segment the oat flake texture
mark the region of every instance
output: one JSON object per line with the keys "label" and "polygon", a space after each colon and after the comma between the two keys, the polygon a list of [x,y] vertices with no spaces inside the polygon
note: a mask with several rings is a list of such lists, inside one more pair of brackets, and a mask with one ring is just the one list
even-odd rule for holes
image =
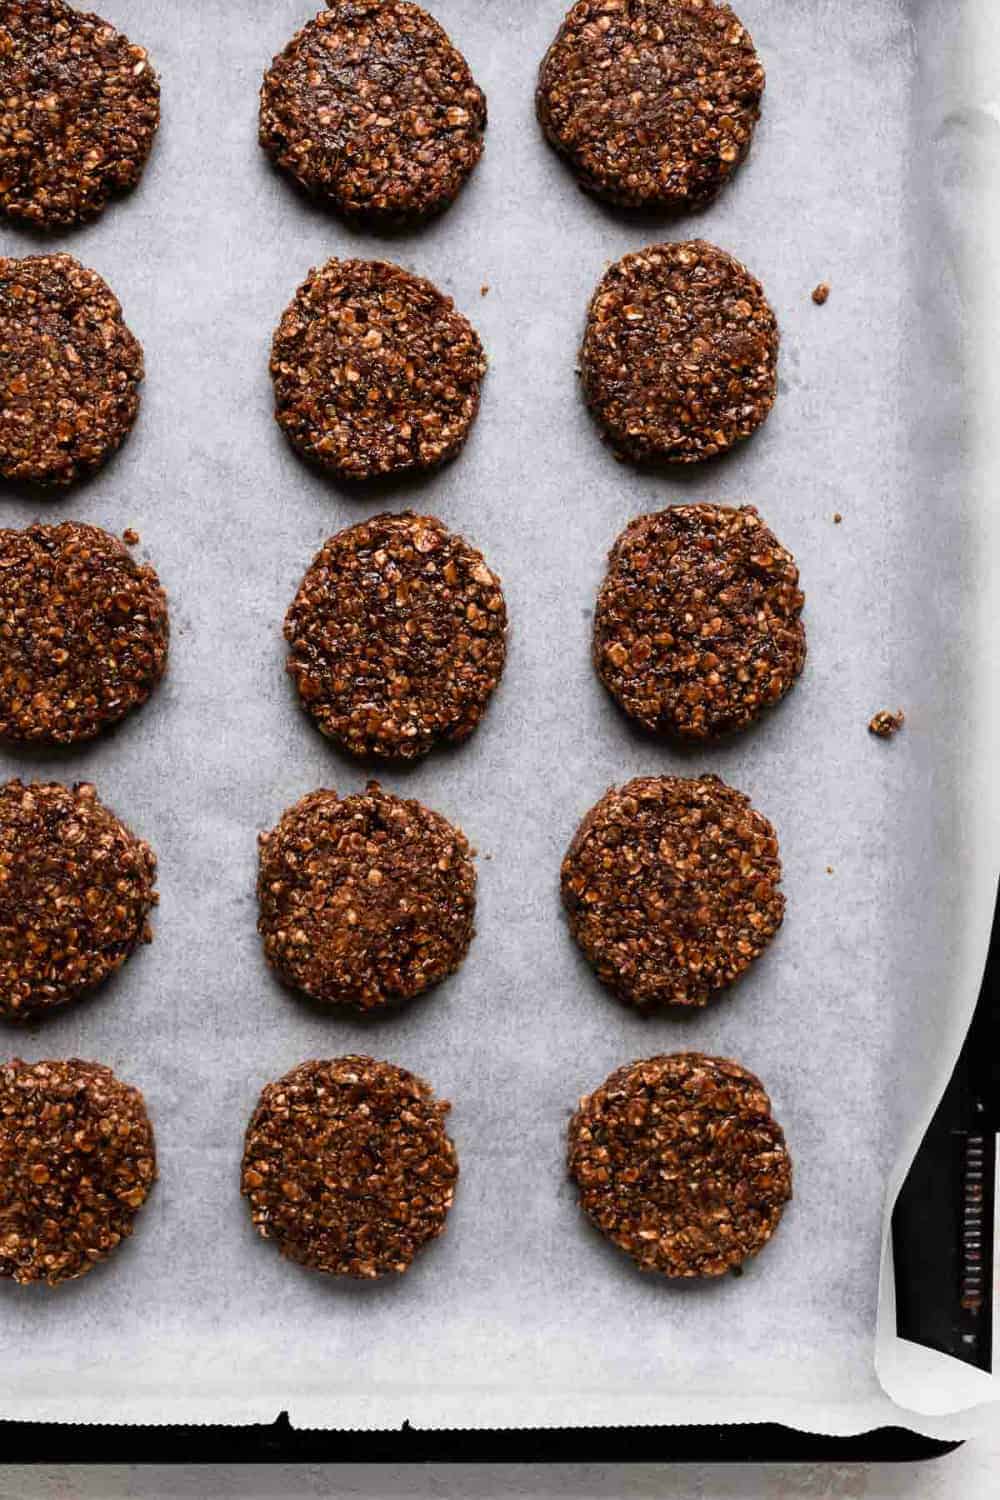
{"label": "oat flake texture", "polygon": [[423,1245],[443,1232],[458,1178],[458,1157],[442,1123],[451,1105],[436,1099],[426,1082],[404,1069],[364,1056],[346,1056],[330,1061],[307,1061],[263,1090],[246,1134],[241,1186],[258,1233],[275,1242],[283,1255],[300,1264],[332,1275],[370,1278],[406,1271]]}
{"label": "oat flake texture", "polygon": [[455,971],[465,957],[474,932],[476,875],[468,842],[462,831],[417,801],[393,796],[372,781],[364,792],[341,798],[332,790],[313,791],[286,811],[273,831],[261,835],[258,887],[260,933],[267,959],[285,983],[323,1004],[369,1011],[416,997]]}
{"label": "oat flake texture", "polygon": [[758,280],[734,257],[703,240],[666,242],[625,256],[607,270],[591,300],[580,358],[584,397],[615,450],[637,462],[688,464],[717,457],[751,435],[767,417],[776,398],[779,337],[776,319]]}
{"label": "oat flake texture", "polygon": [[348,217],[377,222],[419,220],[442,210],[453,201],[482,154],[487,114],[485,96],[475,82],[465,60],[433,17],[409,0],[336,0],[294,36],[265,75],[261,95],[259,140],[266,153],[306,191],[326,201]]}
{"label": "oat flake texture", "polygon": [[0,0],[0,214],[42,229],[64,228],[96,217],[111,199],[134,187],[141,176],[159,123],[159,82],[143,47],[134,45],[105,20],[55,0]]}
{"label": "oat flake texture", "polygon": [[695,739],[711,738],[746,727],[767,707],[784,697],[802,670],[807,650],[801,615],[804,600],[794,559],[778,542],[754,508],[699,504],[673,507],[634,519],[614,544],[595,612],[593,659],[598,675],[626,713],[647,729]]}
{"label": "oat flake texture", "polygon": [[67,485],[97,470],[119,446],[134,423],[139,407],[139,386],[144,374],[142,348],[125,324],[120,303],[100,276],[66,253],[19,258],[0,258],[0,478],[57,486]]}
{"label": "oat flake texture", "polygon": [[595,1092],[583,1098],[569,1126],[569,1171],[579,1187],[580,1206],[596,1228],[644,1269],[677,1278],[720,1276],[758,1253],[773,1235],[792,1192],[792,1169],[782,1130],[772,1116],[770,1101],[759,1079],[734,1062],[694,1052],[653,1057],[618,1069]]}
{"label": "oat flake texture", "polygon": [[643,1011],[666,1006],[703,1006],[721,989],[733,983],[764,950],[781,925],[784,911],[778,842],[773,828],[744,795],[712,774],[693,778],[645,776],[608,790],[581,822],[562,864],[562,894],[571,932],[600,979],[623,1001]]}
{"label": "oat flake texture", "polygon": [[759,112],[765,77],[748,31],[729,6],[712,0],[582,0],[571,8],[541,66],[536,97],[538,118],[551,144],[568,159],[584,188],[610,202],[632,207],[680,209],[701,206],[713,198],[747,154]]}
{"label": "oat flake texture", "polygon": [[153,1132],[140,1091],[120,1081],[105,1065],[77,1060],[28,1063],[17,1059],[0,1065],[0,1276],[24,1284],[44,1281],[51,1285],[85,1275],[132,1233],[136,1216],[157,1176]]}
{"label": "oat flake texture", "polygon": [[0,786],[0,1016],[12,1021],[35,1017],[95,989],[125,962],[140,941],[149,941],[148,914],[157,900],[154,885],[156,862],[152,850],[99,801],[94,787],[85,783],[70,787],[55,783],[26,785],[15,779]]}
{"label": "oat flake texture", "polygon": [[386,261],[333,260],[311,271],[283,315],[273,339],[270,367],[274,386],[276,419],[290,442],[305,458],[349,481],[436,467],[458,453],[477,414],[486,360],[480,340],[468,320],[430,282]]}
{"label": "oat flake texture", "polygon": [[354,754],[406,759],[421,757],[439,743],[458,744],[475,730],[502,673],[506,652],[506,607],[500,582],[479,552],[433,517],[409,513],[379,515],[330,537],[308,569],[284,623],[290,650],[287,665],[304,706],[323,733]]}
{"label": "oat flake texture", "polygon": [[165,670],[169,636],[166,596],[152,567],[137,563],[120,540],[95,526],[65,522],[0,532],[0,736],[19,741],[66,744],[89,740],[145,701]]}

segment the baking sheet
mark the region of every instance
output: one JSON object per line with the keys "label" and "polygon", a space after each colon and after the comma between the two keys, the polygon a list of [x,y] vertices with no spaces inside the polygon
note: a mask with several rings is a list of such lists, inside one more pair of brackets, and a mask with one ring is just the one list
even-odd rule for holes
{"label": "baking sheet", "polygon": [[[311,208],[271,171],[254,141],[260,72],[311,10],[297,0],[203,0],[198,5],[106,0],[108,17],[149,48],[163,82],[163,129],[141,189],[95,225],[55,240],[108,277],[146,351],[147,381],[138,428],[107,471],[64,498],[3,494],[7,525],[56,516],[137,530],[170,595],[174,636],[169,677],[149,705],[109,740],[73,753],[2,753],[3,774],[89,780],[161,857],[156,938],[101,995],[5,1041],[11,1054],[98,1058],[144,1089],[157,1132],[162,1177],[132,1241],[102,1269],[55,1292],[0,1287],[1,1415],[85,1421],[259,1421],[285,1408],[297,1425],[392,1427],[769,1420],[846,1433],[901,1417],[876,1380],[873,1357],[884,1198],[894,1163],[947,1073],[973,1000],[988,929],[996,827],[985,774],[996,746],[979,733],[984,524],[969,437],[954,210],[968,202],[951,151],[932,149],[953,102],[940,48],[961,43],[961,16],[946,0],[744,0],[741,8],[769,71],[764,114],[750,161],[710,211],[669,224],[611,211],[582,196],[533,123],[534,69],[560,18],[561,4],[436,0],[435,7],[490,97],[484,161],[451,212],[419,232],[372,236]],[[318,1015],[277,987],[255,938],[255,834],[313,786],[360,787],[366,774],[313,731],[284,676],[281,620],[304,569],[326,535],[366,515],[407,505],[432,512],[480,546],[503,577],[513,629],[508,669],[485,723],[467,746],[381,778],[459,821],[480,850],[479,934],[459,975],[402,1015],[374,1021]],[[558,862],[579,818],[609,784],[642,773],[715,771],[749,793],[780,833],[789,911],[780,937],[734,993],[696,1017],[640,1019],[619,1007],[594,980],[567,935],[558,905]],[[801,684],[761,727],[722,747],[686,752],[635,734],[600,688],[588,663],[592,606],[609,545],[634,514],[692,498],[755,504],[801,563],[811,655]],[[796,1158],[796,1197],[774,1242],[742,1279],[681,1288],[643,1277],[584,1225],[563,1170],[564,1127],[577,1098],[624,1060],[689,1047],[731,1055],[763,1076]],[[448,1231],[400,1281],[344,1286],[291,1267],[253,1233],[237,1190],[242,1131],[261,1086],[304,1058],[367,1050],[416,1070],[448,1099],[463,1173]],[[464,455],[435,477],[358,495],[304,469],[273,425],[266,355],[275,321],[310,267],[332,254],[386,256],[433,278],[477,324],[491,359],[481,414]],[[660,237],[699,234],[736,253],[762,279],[783,328],[779,402],[759,435],[723,463],[665,477],[634,473],[602,446],[577,392],[573,365],[587,300],[607,261]],[[889,745],[866,734],[872,712],[903,705],[907,729]],[[40,241],[4,226],[2,253],[34,253]],[[823,309],[808,294],[824,278],[833,290]]]}

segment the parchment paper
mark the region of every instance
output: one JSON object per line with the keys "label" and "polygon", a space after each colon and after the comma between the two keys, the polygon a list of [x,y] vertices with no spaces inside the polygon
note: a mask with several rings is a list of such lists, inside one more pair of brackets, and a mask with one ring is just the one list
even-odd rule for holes
{"label": "parchment paper", "polygon": [[[962,139],[940,135],[953,104],[941,52],[964,44],[960,12],[944,0],[742,0],[769,77],[754,154],[714,208],[672,224],[645,221],[590,202],[545,145],[533,119],[534,69],[560,18],[561,3],[435,1],[490,98],[485,160],[454,208],[423,231],[377,238],[309,207],[269,168],[254,140],[261,71],[311,10],[297,0],[200,0],[199,5],[106,0],[109,17],[149,48],[163,81],[163,128],[141,190],[86,230],[54,240],[108,277],[146,351],[147,379],[140,422],[119,458],[90,484],[59,500],[4,494],[7,525],[45,515],[136,528],[170,595],[174,633],[168,681],[113,738],[71,754],[2,753],[3,774],[90,781],[161,857],[156,938],[101,995],[3,1043],[10,1054],[99,1058],[144,1089],[157,1132],[162,1177],[131,1243],[88,1278],[53,1292],[0,1287],[0,1415],[108,1422],[291,1420],[311,1426],[479,1426],[779,1419],[843,1433],[901,1417],[877,1384],[873,1357],[884,1198],[894,1160],[932,1108],[972,1007],[988,929],[996,829],[985,776],[995,746],[979,732],[986,523],[972,474],[955,213],[967,200],[955,170]],[[311,556],[328,534],[368,514],[409,505],[432,512],[481,546],[504,580],[512,623],[510,664],[489,716],[469,745],[381,779],[460,822],[481,851],[478,935],[460,975],[402,1015],[370,1023],[319,1015],[282,992],[265,968],[255,931],[255,835],[311,787],[358,788],[366,774],[316,734],[283,675],[282,615]],[[715,771],[746,791],[777,826],[789,908],[779,940],[730,997],[688,1019],[633,1017],[604,993],[576,952],[559,915],[558,862],[579,818],[608,785],[641,773]],[[725,746],[688,754],[633,733],[597,683],[588,660],[592,609],[608,546],[632,515],[689,498],[754,503],[798,558],[807,595],[808,669],[788,701],[758,728]],[[689,1047],[734,1056],[764,1078],[796,1159],[796,1197],[774,1242],[742,1279],[682,1288],[643,1277],[585,1226],[563,1168],[565,1122],[578,1097],[624,1060]],[[367,1050],[419,1071],[448,1099],[463,1173],[448,1232],[400,1281],[344,1286],[290,1266],[254,1234],[237,1189],[242,1133],[261,1086],[304,1058]],[[386,256],[433,278],[477,324],[492,359],[481,414],[464,455],[434,478],[358,497],[302,468],[272,422],[267,357],[273,325],[309,268],[332,254]],[[781,393],[769,423],[730,460],[667,477],[642,475],[613,461],[583,408],[573,370],[586,302],[607,261],[658,238],[699,234],[732,251],[761,277],[782,324]],[[904,706],[907,728],[889,745],[867,735],[872,712]],[[40,241],[3,227],[2,253],[34,253]],[[809,300],[822,278],[833,287],[824,309]]]}

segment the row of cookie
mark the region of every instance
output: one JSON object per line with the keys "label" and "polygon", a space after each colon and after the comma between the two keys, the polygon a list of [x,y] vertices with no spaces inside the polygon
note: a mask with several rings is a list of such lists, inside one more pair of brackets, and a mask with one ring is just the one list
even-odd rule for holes
{"label": "row of cookie", "polygon": [[[478,412],[487,356],[473,326],[431,282],[387,261],[332,259],[310,272],[280,320],[270,349],[276,420],[295,449],[320,468],[352,481],[437,467],[460,452]],[[752,434],[771,411],[777,388],[778,328],[759,282],[732,256],[701,240],[659,244],[626,256],[607,270],[590,302],[579,367],[587,402],[615,449],[637,461],[691,463],[713,458]],[[0,477],[46,485],[68,485],[100,467],[124,440],[138,416],[143,351],[124,321],[120,303],[100,276],[68,254],[0,258],[0,387],[5,411],[0,433]]]}
{"label": "row of cookie", "polygon": [[[608,790],[582,821],[561,864],[562,895],[571,931],[600,978],[624,1000],[640,1009],[701,1005],[740,976],[775,936],[785,914],[778,843],[773,827],[743,794],[711,774],[693,778],[647,776]],[[324,1005],[370,1011],[413,999],[459,969],[474,935],[476,874],[469,842],[461,829],[415,800],[398,798],[371,781],[364,792],[343,796],[323,788],[301,797],[259,841],[258,926],[267,959],[284,983]],[[37,1017],[93,991],[124,963],[141,941],[150,941],[149,914],[156,903],[154,851],[100,801],[93,785],[11,781],[0,788],[0,1014],[11,1021]]]}
{"label": "row of cookie", "polygon": [[[791,1196],[792,1167],[784,1136],[760,1080],[734,1062],[692,1052],[655,1057],[620,1068],[580,1103],[568,1129],[568,1165],[589,1221],[642,1268],[673,1277],[715,1277],[739,1266],[768,1243]],[[459,1176],[457,1151],[443,1124],[450,1107],[421,1078],[389,1062],[353,1055],[305,1062],[263,1089],[246,1131],[240,1181],[256,1229],[294,1263],[328,1274],[370,1279],[407,1270],[420,1249],[444,1231]],[[28,1063],[17,1059],[0,1066],[0,1278],[53,1285],[85,1275],[128,1236],[157,1176],[154,1134],[142,1094],[103,1066],[77,1059]]]}
{"label": "row of cookie", "polygon": [[[475,730],[503,673],[508,613],[500,581],[479,551],[435,519],[408,512],[378,515],[333,535],[315,556],[286,615],[287,667],[304,706],[323,733],[354,754],[413,760],[441,743],[458,744]],[[788,691],[803,667],[806,648],[797,568],[754,509],[701,504],[674,507],[635,519],[615,542],[594,615],[593,658],[598,675],[628,715],[650,729],[703,739],[744,727]],[[151,564],[138,564],[119,539],[91,524],[64,522],[0,532],[0,736],[22,742],[72,744],[91,739],[146,700],[166,669],[169,635],[167,597]]]}
{"label": "row of cookie", "polygon": [[[451,204],[482,155],[488,104],[465,59],[435,19],[409,0],[334,0],[292,38],[264,75],[260,98],[259,141],[272,160],[308,193],[352,218],[374,223],[422,220]],[[639,8],[620,0],[582,0],[571,8],[541,66],[536,97],[538,118],[550,143],[571,163],[583,187],[613,203],[647,207],[692,207],[712,199],[749,150],[764,87],[764,73],[748,32],[722,0],[644,0]],[[101,18],[57,0],[6,0],[0,15],[0,214],[42,228],[66,227],[91,219],[140,180],[160,121],[160,85],[148,54]]]}

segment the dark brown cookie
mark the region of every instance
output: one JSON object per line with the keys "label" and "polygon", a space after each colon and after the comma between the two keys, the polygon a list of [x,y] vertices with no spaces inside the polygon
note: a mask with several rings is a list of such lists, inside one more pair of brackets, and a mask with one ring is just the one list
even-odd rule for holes
{"label": "dark brown cookie", "polygon": [[778,842],[770,822],[752,807],[747,797],[711,774],[696,778],[644,777],[608,791],[583,820],[562,863],[562,894],[572,934],[601,980],[626,1002],[642,1010],[663,1006],[701,1006],[740,976],[775,936],[784,914]]}
{"label": "dark brown cookie", "polygon": [[253,1222],[262,1236],[274,1240],[283,1255],[304,1266],[335,1275],[370,1279],[407,1270],[421,1247],[444,1231],[458,1176],[458,1157],[442,1123],[451,1105],[436,1099],[426,1082],[403,1069],[365,1056],[349,1056],[327,1061],[307,1061],[264,1089],[247,1130],[242,1168],[241,1192],[249,1201]]}
{"label": "dark brown cookie", "polygon": [[583,188],[613,203],[642,208],[687,208],[709,202],[748,153],[764,87],[764,72],[748,32],[728,5],[711,0],[581,0],[570,9],[541,66],[536,101],[539,120],[551,144],[571,162]]}
{"label": "dark brown cookie", "polygon": [[169,635],[166,596],[152,567],[136,563],[121,541],[96,526],[68,522],[0,531],[0,735],[14,740],[69,744],[90,739],[145,701],[165,670]]}
{"label": "dark brown cookie", "polygon": [[44,228],[66,227],[99,215],[110,199],[134,187],[141,176],[159,123],[159,83],[144,49],[134,45],[100,17],[74,9],[58,0],[0,0],[0,214]]}
{"label": "dark brown cookie", "polygon": [[781,699],[801,672],[806,656],[805,632],[800,616],[804,602],[793,557],[779,544],[753,507],[733,508],[709,504],[673,507],[635,519],[615,542],[595,613],[593,657],[598,675],[626,713],[651,730],[704,739],[747,727],[765,707]]}
{"label": "dark brown cookie", "polygon": [[474,932],[476,874],[466,836],[441,816],[413,800],[396,798],[371,781],[364,792],[341,798],[328,789],[311,792],[284,813],[275,830],[261,835],[258,885],[259,927],[266,957],[286,983],[325,1004],[371,1010],[414,998],[455,971],[464,959]]}
{"label": "dark brown cookie", "polygon": [[500,583],[479,552],[435,518],[408,513],[379,515],[330,537],[311,565],[286,616],[285,635],[292,649],[286,664],[304,705],[323,732],[354,754],[411,759],[424,755],[438,743],[458,744],[474,731],[502,674],[506,650],[506,607]]}
{"label": "dark brown cookie", "polygon": [[144,374],[142,348],[124,323],[120,303],[101,277],[65,253],[0,260],[0,478],[64,486],[99,468],[119,446],[134,423],[139,407],[139,386]]}
{"label": "dark brown cookie", "polygon": [[140,941],[149,941],[148,915],[156,900],[154,885],[156,862],[152,851],[98,800],[94,787],[84,783],[71,788],[55,783],[26,785],[15,779],[0,786],[0,1015],[12,1020],[36,1016],[94,989],[123,964]]}
{"label": "dark brown cookie", "polygon": [[265,74],[261,95],[259,140],[268,155],[306,191],[328,201],[348,217],[379,221],[424,219],[451,204],[482,155],[487,103],[465,60],[435,19],[409,0],[337,0],[295,35]]}
{"label": "dark brown cookie", "polygon": [[133,1232],[134,1221],[157,1176],[154,1137],[141,1092],[117,1079],[107,1066],[76,1060],[29,1063],[17,1059],[0,1065],[0,1276],[24,1284],[44,1281],[50,1285],[84,1276]]}
{"label": "dark brown cookie", "polygon": [[385,261],[332,260],[311,272],[282,317],[273,341],[270,367],[274,385],[276,419],[293,446],[309,459],[347,479],[360,480],[379,475],[435,468],[461,450],[477,412],[487,360],[474,328],[430,282]]}
{"label": "dark brown cookie", "polygon": [[732,1061],[693,1053],[654,1057],[616,1070],[594,1094],[584,1097],[569,1126],[569,1169],[579,1188],[581,1207],[597,1229],[632,1258],[641,1269],[683,1278],[720,1276],[758,1253],[773,1235],[792,1192],[792,1166],[780,1125],[772,1118],[770,1101],[759,1079]]}
{"label": "dark brown cookie", "polygon": [[718,456],[752,434],[771,411],[777,388],[778,328],[760,284],[733,256],[703,241],[667,242],[626,256],[608,269],[591,300],[581,355],[581,372],[586,402],[618,451],[638,462],[691,463]]}

